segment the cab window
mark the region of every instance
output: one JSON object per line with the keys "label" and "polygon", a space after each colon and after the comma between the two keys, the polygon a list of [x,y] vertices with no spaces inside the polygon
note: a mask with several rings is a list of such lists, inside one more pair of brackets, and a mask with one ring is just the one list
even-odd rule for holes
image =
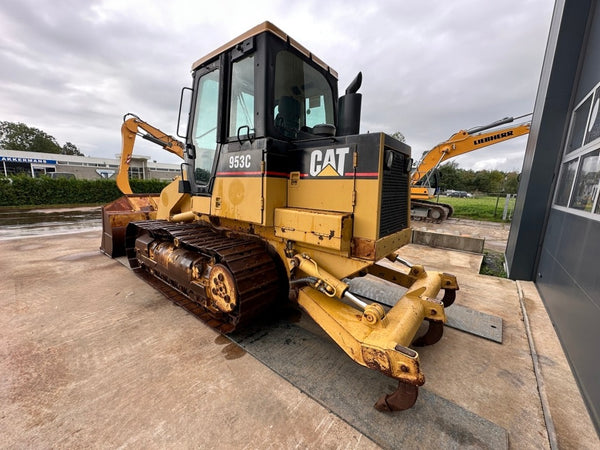
{"label": "cab window", "polygon": [[250,56],[233,63],[232,68],[231,94],[229,124],[229,131],[228,135],[231,137],[244,136],[254,133],[254,57]]}
{"label": "cab window", "polygon": [[194,177],[197,185],[207,185],[210,179],[217,146],[217,134],[219,95],[219,69],[216,69],[211,72],[207,73],[201,77],[198,83],[196,104],[192,134],[193,142],[196,152]]}
{"label": "cab window", "polygon": [[276,130],[286,138],[295,139],[304,133],[312,133],[314,126],[324,124],[334,124],[334,105],[332,89],[324,75],[301,58],[287,50],[283,50],[277,53],[276,59],[274,93],[274,123]]}

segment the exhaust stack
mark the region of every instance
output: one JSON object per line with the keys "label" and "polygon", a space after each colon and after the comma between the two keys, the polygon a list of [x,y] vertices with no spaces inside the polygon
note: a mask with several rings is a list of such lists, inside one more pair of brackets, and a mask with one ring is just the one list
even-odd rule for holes
{"label": "exhaust stack", "polygon": [[350,83],[343,96],[339,98],[338,111],[338,119],[337,136],[343,136],[359,134],[361,109],[362,94],[356,93],[362,84],[362,72],[359,72],[355,79]]}

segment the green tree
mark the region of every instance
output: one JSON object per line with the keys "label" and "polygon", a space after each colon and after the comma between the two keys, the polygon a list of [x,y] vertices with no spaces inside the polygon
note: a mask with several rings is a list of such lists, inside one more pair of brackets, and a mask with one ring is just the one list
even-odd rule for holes
{"label": "green tree", "polygon": [[476,177],[477,173],[472,170],[459,169],[460,179],[460,185],[458,190],[463,190],[468,192],[472,192],[477,190],[477,184]]}
{"label": "green tree", "polygon": [[456,190],[462,190],[458,187],[462,185],[460,171],[463,170],[458,168],[458,164],[455,162],[449,162],[442,165],[437,169],[439,173],[440,181],[440,188],[445,191],[449,189]]}
{"label": "green tree", "polygon": [[31,151],[49,153],[61,153],[61,148],[55,138],[49,135],[43,131],[36,128],[30,127],[23,123],[14,123],[3,121],[0,124],[0,146],[6,149],[21,151]]}
{"label": "green tree", "polygon": [[63,145],[61,153],[67,155],[85,156],[79,150],[76,145],[75,145],[70,142],[67,142]]}
{"label": "green tree", "polygon": [[16,123],[5,121],[0,121],[0,147],[10,150],[36,152],[75,155],[84,156],[73,143],[68,142],[61,147],[54,137],[39,129],[27,125],[23,123]]}
{"label": "green tree", "polygon": [[483,170],[475,173],[474,177],[473,182],[472,190],[485,193],[498,193],[503,191],[504,180],[505,178],[505,173],[497,170],[487,171],[489,170]]}
{"label": "green tree", "polygon": [[452,161],[441,165],[438,169],[440,176],[440,186],[442,190],[462,190],[470,192],[491,193],[503,193],[516,194],[518,189],[519,179],[519,175],[516,171],[507,173],[497,170],[490,171],[486,170],[478,171],[460,169],[457,162]]}
{"label": "green tree", "polygon": [[513,171],[506,174],[504,186],[504,192],[511,194],[516,194],[518,190],[519,182],[519,173]]}

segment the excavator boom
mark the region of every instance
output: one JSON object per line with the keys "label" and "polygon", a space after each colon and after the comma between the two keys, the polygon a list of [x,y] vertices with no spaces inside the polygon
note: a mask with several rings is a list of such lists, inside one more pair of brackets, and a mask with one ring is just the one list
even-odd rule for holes
{"label": "excavator boom", "polygon": [[[411,181],[413,185],[417,183],[432,170],[436,168],[445,161],[451,158],[524,135],[528,134],[530,129],[530,122],[526,122],[517,125],[486,132],[481,132],[477,133],[472,130],[462,130],[454,134],[447,140],[435,146],[425,154],[411,175]],[[482,131],[500,123],[506,123],[514,118],[506,118],[489,125],[475,128],[476,131]]]}
{"label": "excavator boom", "polygon": [[133,152],[136,136],[139,136],[162,147],[166,150],[184,159],[184,145],[174,137],[168,135],[132,114],[127,114],[121,127],[122,143],[121,157],[119,171],[116,180],[117,186],[124,195],[133,193],[130,186],[129,179],[129,169]]}
{"label": "excavator boom", "polygon": [[[530,122],[521,123],[517,125],[486,131],[511,122],[516,119],[510,116],[487,125],[475,127],[468,130],[462,130],[454,134],[447,140],[437,145],[425,153],[411,174],[411,214],[413,219],[440,222],[452,215],[452,206],[429,201],[434,198],[436,188],[431,186],[430,179],[435,170],[444,162],[451,158],[518,137],[528,134],[530,129]],[[525,117],[526,115],[517,118]]]}
{"label": "excavator boom", "polygon": [[116,181],[117,186],[124,196],[103,207],[102,211],[103,225],[103,235],[100,250],[112,257],[123,256],[125,252],[125,231],[128,224],[133,221],[157,219],[157,215],[159,194],[134,194],[130,186],[129,177],[129,168],[131,163],[136,136],[141,137],[160,146],[183,159],[184,155],[184,146],[180,141],[156,128],[132,114],[127,114],[121,127],[122,145],[119,173],[117,174]]}

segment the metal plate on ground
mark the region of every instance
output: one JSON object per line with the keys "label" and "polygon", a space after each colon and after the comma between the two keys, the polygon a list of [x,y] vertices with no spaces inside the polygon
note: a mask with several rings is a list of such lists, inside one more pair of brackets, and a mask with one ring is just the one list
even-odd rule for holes
{"label": "metal plate on ground", "polygon": [[410,410],[392,413],[382,413],[372,408],[375,402],[383,393],[390,393],[396,389],[397,382],[379,373],[356,364],[326,335],[307,317],[296,323],[282,321],[236,332],[229,337],[257,359],[381,446],[385,448],[438,448],[457,449],[478,448],[503,449],[508,448],[508,437],[505,429],[456,405],[422,388],[415,406]]}
{"label": "metal plate on ground", "polygon": [[503,330],[502,320],[500,317],[480,312],[460,305],[455,304],[445,310],[447,319],[446,325],[453,328],[458,329],[502,344]]}
{"label": "metal plate on ground", "polygon": [[[453,328],[496,342],[502,343],[503,330],[502,329],[502,320],[500,317],[484,313],[456,304],[445,309],[447,320],[446,325]],[[393,306],[405,293],[408,289],[371,277],[367,276],[358,278],[344,280],[349,286],[351,292],[370,299],[374,299],[388,306]]]}

